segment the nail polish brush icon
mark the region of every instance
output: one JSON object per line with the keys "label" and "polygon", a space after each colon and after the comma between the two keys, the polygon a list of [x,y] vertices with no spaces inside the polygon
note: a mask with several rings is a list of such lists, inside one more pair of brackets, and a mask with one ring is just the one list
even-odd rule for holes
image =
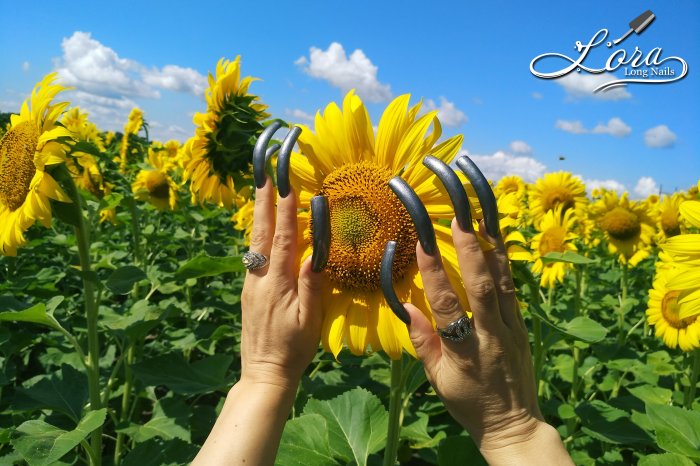
{"label": "nail polish brush icon", "polygon": [[633,32],[639,34],[655,19],[655,15],[653,14],[651,10],[647,10],[629,23],[630,29],[622,36],[614,41],[612,43],[616,45],[625,39]]}

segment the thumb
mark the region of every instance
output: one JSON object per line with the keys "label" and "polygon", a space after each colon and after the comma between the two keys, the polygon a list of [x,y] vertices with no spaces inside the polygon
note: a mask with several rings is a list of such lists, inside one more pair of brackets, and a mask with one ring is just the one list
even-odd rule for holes
{"label": "thumb", "polygon": [[411,319],[411,324],[409,327],[409,335],[417,355],[419,359],[423,362],[425,369],[428,374],[432,374],[442,354],[441,343],[440,339],[433,328],[432,325],[420,309],[410,303],[404,303],[404,307],[409,314]]}
{"label": "thumb", "polygon": [[311,256],[302,263],[300,270],[298,282],[299,318],[303,325],[309,324],[320,327],[322,319],[322,290],[323,276],[322,272],[316,273],[312,271],[312,265]]}

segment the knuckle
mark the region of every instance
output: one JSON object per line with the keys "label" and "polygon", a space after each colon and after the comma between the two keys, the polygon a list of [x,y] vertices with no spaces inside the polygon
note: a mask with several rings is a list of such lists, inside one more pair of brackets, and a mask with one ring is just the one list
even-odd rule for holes
{"label": "knuckle", "polygon": [[502,277],[498,283],[498,289],[499,293],[506,295],[515,295],[516,290],[515,289],[515,285],[511,277]]}
{"label": "knuckle", "polygon": [[430,300],[432,308],[440,312],[446,313],[454,311],[461,311],[461,309],[458,297],[454,293],[447,291],[441,291],[434,297]]}
{"label": "knuckle", "polygon": [[474,237],[464,241],[461,247],[462,251],[470,255],[480,253],[478,254],[483,254],[481,247],[477,239]]}
{"label": "knuckle", "polygon": [[469,293],[478,299],[482,299],[491,298],[494,296],[496,290],[494,281],[489,278],[483,278],[474,281],[468,285]]}
{"label": "knuckle", "polygon": [[263,244],[268,241],[269,235],[268,231],[264,230],[265,229],[254,228],[251,233],[250,244],[253,245],[259,245]]}
{"label": "knuckle", "polygon": [[281,249],[285,249],[293,245],[295,241],[295,239],[293,235],[286,232],[276,232],[272,240],[272,244],[274,248]]}

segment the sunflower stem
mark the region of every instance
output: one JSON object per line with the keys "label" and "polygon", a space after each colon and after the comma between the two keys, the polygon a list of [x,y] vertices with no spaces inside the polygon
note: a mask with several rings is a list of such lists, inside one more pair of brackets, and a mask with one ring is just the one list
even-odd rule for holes
{"label": "sunflower stem", "polygon": [[693,358],[688,358],[693,360],[689,381],[689,385],[685,393],[684,406],[688,409],[692,409],[692,405],[695,398],[698,380],[700,373],[700,349],[696,348],[693,353]]}
{"label": "sunflower stem", "polygon": [[[571,389],[570,400],[574,405],[577,400],[577,396],[579,381],[579,371],[581,355],[580,348],[576,346],[576,341],[572,339],[571,343],[573,359],[572,370],[572,382]],[[583,273],[580,267],[576,267],[575,271],[576,283],[576,290],[574,298],[574,317],[577,317],[581,315],[581,300],[582,281]]]}
{"label": "sunflower stem", "polygon": [[621,287],[621,294],[619,311],[618,320],[619,331],[618,336],[618,342],[621,346],[623,344],[625,339],[624,324],[625,310],[627,298],[628,290],[628,267],[626,263],[622,264]]}
{"label": "sunflower stem", "polygon": [[403,373],[403,355],[398,359],[391,361],[391,381],[389,407],[388,429],[386,446],[383,465],[386,466],[394,466],[396,462],[399,444],[399,437],[402,419],[403,395],[404,384]]}
{"label": "sunflower stem", "polygon": [[[128,347],[126,350],[126,357],[124,363],[124,372],[125,380],[121,403],[120,424],[124,424],[130,417],[130,400],[133,382],[133,373],[131,367],[134,361],[135,350],[134,343],[129,343]],[[124,434],[118,431],[117,435],[114,456],[114,463],[119,465],[124,443]]]}
{"label": "sunflower stem", "polygon": [[[84,218],[84,213],[82,207],[82,199],[71,176],[65,166],[61,165],[57,170],[61,170],[62,179],[66,182],[67,193],[73,202],[73,206],[76,212],[75,227],[83,284],[84,304],[87,324],[88,352],[86,366],[90,404],[90,411],[99,410],[102,406],[99,373],[99,335],[97,326],[98,312],[95,294],[95,281],[91,267],[89,230]],[[91,457],[91,465],[100,466],[101,462],[102,440],[102,428],[101,426],[91,433],[91,448],[94,453]]]}

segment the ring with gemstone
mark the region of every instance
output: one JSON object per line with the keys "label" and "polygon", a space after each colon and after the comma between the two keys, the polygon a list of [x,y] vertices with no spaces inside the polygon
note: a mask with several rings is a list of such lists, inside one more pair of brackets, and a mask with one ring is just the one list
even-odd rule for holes
{"label": "ring with gemstone", "polygon": [[456,342],[460,342],[472,334],[472,324],[471,319],[465,315],[464,316],[455,321],[450,323],[446,328],[437,328],[437,333],[441,338]]}
{"label": "ring with gemstone", "polygon": [[265,267],[268,263],[268,258],[264,255],[258,252],[248,251],[243,255],[242,260],[243,265],[250,271],[256,270]]}

